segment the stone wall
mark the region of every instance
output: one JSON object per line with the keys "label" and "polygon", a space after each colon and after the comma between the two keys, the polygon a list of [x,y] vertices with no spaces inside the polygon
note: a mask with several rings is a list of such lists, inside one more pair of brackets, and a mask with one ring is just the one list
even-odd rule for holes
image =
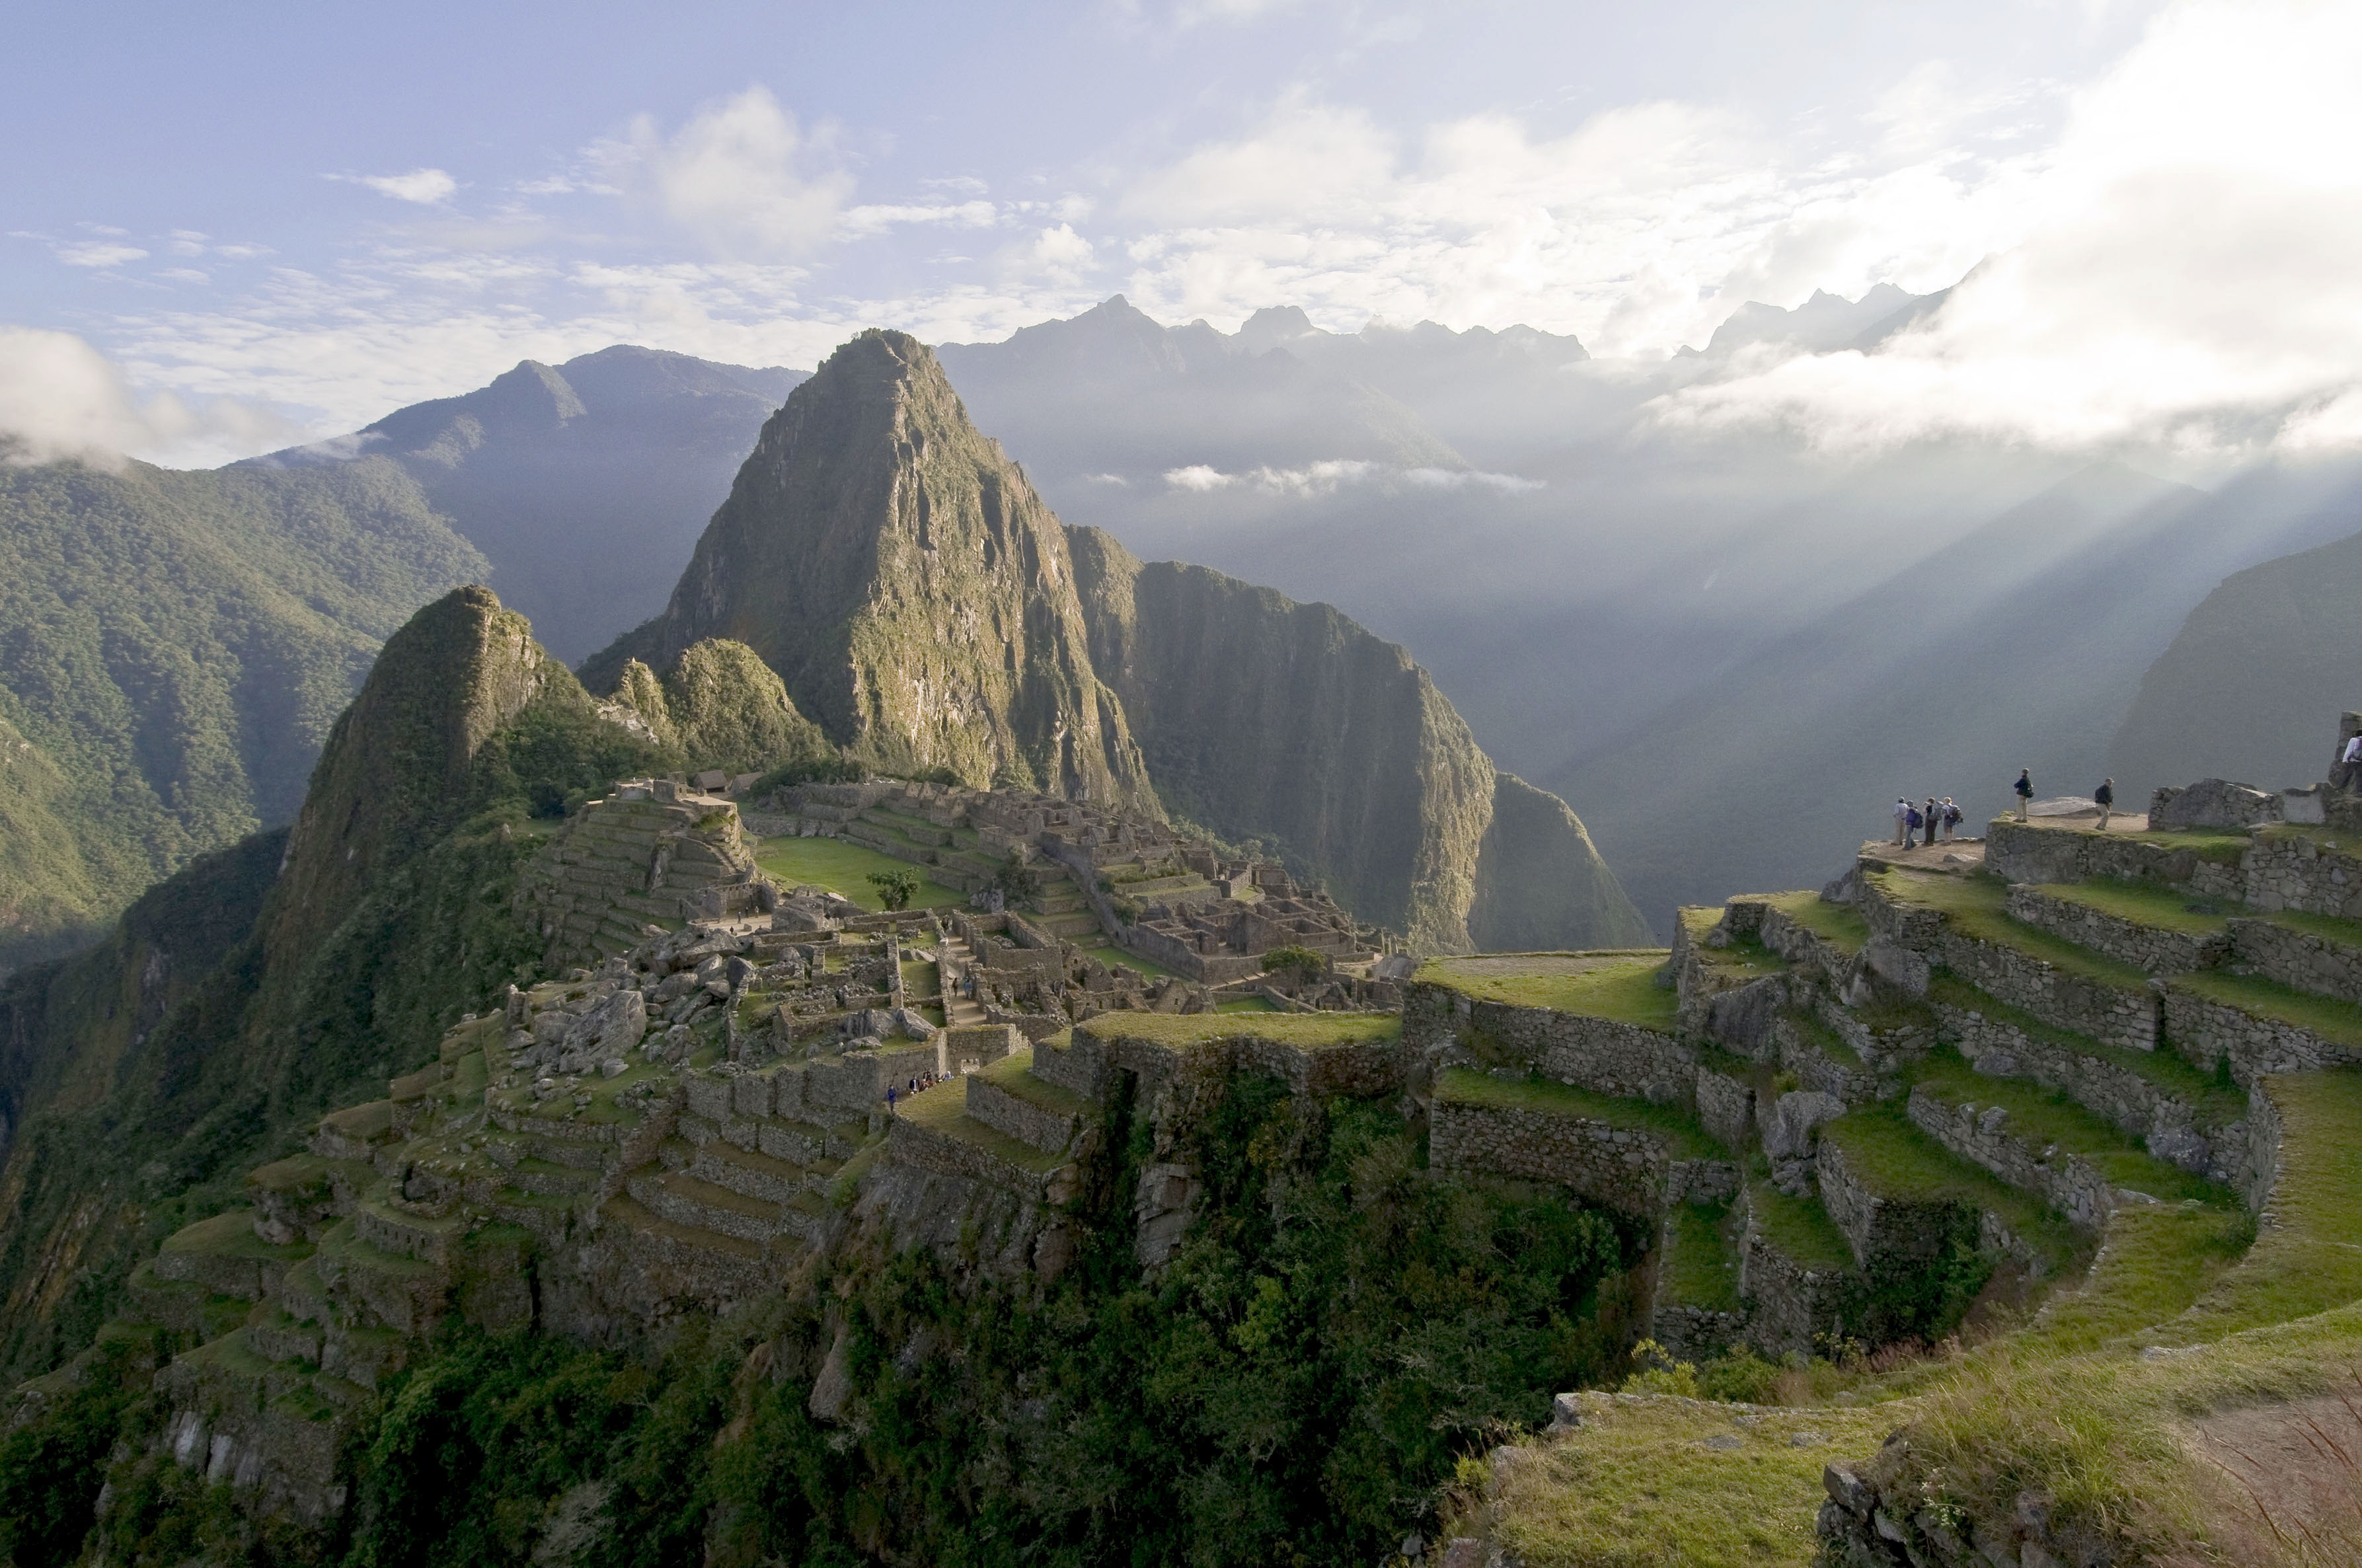
{"label": "stone wall", "polygon": [[2268,831],[2258,834],[2245,857],[2244,901],[2261,911],[2288,910],[2362,920],[2362,857],[2323,846],[2320,841],[2302,834],[2274,834]]}
{"label": "stone wall", "polygon": [[2213,1071],[2226,1059],[2233,1080],[2248,1087],[2266,1075],[2310,1070],[2362,1061],[2362,1050],[2335,1043],[2299,1025],[2256,1016],[2208,999],[2181,986],[2169,987],[2164,999],[2164,1027],[2176,1051],[2203,1070]]}
{"label": "stone wall", "polygon": [[1539,1068],[1546,1077],[1606,1095],[1646,1099],[1658,1103],[1689,1102],[1696,1072],[1697,1052],[1668,1033],[1601,1018],[1473,999],[1447,987],[1421,981],[1408,987],[1404,1036],[1420,1050],[1471,1032],[1512,1059]]}
{"label": "stone wall", "polygon": [[1683,1160],[1672,1157],[1665,1135],[1644,1130],[1621,1128],[1562,1114],[1474,1105],[1439,1099],[1430,1110],[1429,1166],[1439,1171],[1510,1176],[1561,1185],[1586,1198],[1637,1217],[1657,1220],[1672,1202],[1727,1200],[1739,1190],[1739,1166],[1726,1160]]}
{"label": "stone wall", "polygon": [[1937,1010],[1945,1035],[1978,1072],[1996,1077],[2030,1078],[2046,1088],[2061,1091],[2144,1144],[2151,1154],[2183,1169],[2243,1187],[2248,1178],[2247,1131],[2244,1121],[2217,1126],[2202,1121],[2196,1106],[2171,1094],[2147,1077],[2097,1056],[2047,1041],[1973,1010],[1937,1003]]}
{"label": "stone wall", "polygon": [[2236,860],[2227,864],[2202,856],[2194,846],[2163,845],[2127,835],[2036,826],[1997,820],[1989,827],[1984,868],[2011,883],[2070,883],[2103,878],[2148,881],[2183,889],[2193,897],[2240,900],[2246,889],[2246,874]]}
{"label": "stone wall", "polygon": [[1650,1317],[1647,1332],[1676,1360],[1697,1364],[1717,1355],[1740,1340],[1749,1326],[1747,1314],[1718,1311],[1685,1304],[1658,1304]]}
{"label": "stone wall", "polygon": [[2020,884],[2009,889],[2005,909],[2010,917],[2113,959],[2153,973],[2179,973],[2217,966],[2231,951],[2232,939],[2227,930],[2212,933],[2176,932],[2142,924],[2045,892],[2034,885]]}
{"label": "stone wall", "polygon": [[1950,1200],[1899,1200],[1880,1196],[1853,1166],[1842,1148],[1824,1134],[1817,1148],[1816,1171],[1821,1201],[1831,1220],[1844,1234],[1863,1268],[1939,1257],[1960,1237],[1977,1232],[1981,1217],[1973,1207]]}
{"label": "stone wall", "polygon": [[2294,988],[2362,1005],[2362,950],[2264,919],[2235,917],[2230,921],[2230,938],[2235,956],[2264,977]]}
{"label": "stone wall", "polygon": [[1235,1072],[1278,1077],[1297,1095],[1323,1099],[1339,1095],[1372,1098],[1398,1091],[1407,1080],[1407,1054],[1400,1039],[1305,1048],[1254,1037],[1248,1023],[1238,1035],[1175,1046],[1124,1033],[1124,1014],[1108,1013],[1075,1026],[1065,1047],[1036,1045],[1032,1072],[1044,1081],[1102,1102],[1110,1098],[1118,1072],[1136,1074],[1144,1092],[1178,1080],[1212,1081]]}
{"label": "stone wall", "polygon": [[2088,1231],[2099,1230],[2114,1206],[2114,1189],[2103,1174],[2073,1154],[2049,1159],[2014,1133],[2006,1110],[1968,1101],[1954,1104],[1936,1097],[1923,1086],[1913,1088],[1906,1111],[1914,1124],[1951,1153],[1986,1169],[2008,1185],[2036,1195],[2073,1224]]}
{"label": "stone wall", "polygon": [[1761,1353],[1776,1359],[1792,1354],[1827,1353],[1821,1339],[1840,1328],[1845,1309],[1860,1288],[1858,1275],[1809,1269],[1773,1246],[1762,1233],[1750,1228],[1741,1241],[1740,1290],[1751,1308],[1744,1335],[1745,1341]]}
{"label": "stone wall", "polygon": [[639,944],[651,923],[670,924],[707,911],[719,888],[723,902],[750,904],[758,889],[754,859],[742,836],[735,806],[726,801],[691,797],[666,802],[635,788],[587,806],[536,854],[519,880],[514,910],[546,942],[545,963],[555,971],[594,964]]}
{"label": "stone wall", "polygon": [[2123,988],[2065,971],[2014,949],[1946,932],[1936,952],[1937,961],[1963,980],[2052,1027],[2084,1034],[2109,1045],[2152,1051],[2158,1042],[2159,1000],[2149,988]]}
{"label": "stone wall", "polygon": [[1695,1081],[1695,1101],[1700,1121],[1706,1133],[1731,1150],[1744,1150],[1752,1140],[1755,1119],[1756,1093],[1752,1084],[1714,1069],[1701,1069]]}
{"label": "stone wall", "polygon": [[965,1178],[1016,1194],[1035,1204],[1045,1203],[1053,1173],[1036,1173],[995,1155],[973,1142],[944,1134],[907,1118],[897,1117],[889,1125],[888,1153],[895,1162],[913,1169]]}
{"label": "stone wall", "polygon": [[1054,1111],[1002,1088],[979,1075],[968,1075],[964,1081],[966,1114],[989,1127],[1044,1153],[1054,1154],[1064,1154],[1073,1141],[1078,1120],[1074,1114]]}

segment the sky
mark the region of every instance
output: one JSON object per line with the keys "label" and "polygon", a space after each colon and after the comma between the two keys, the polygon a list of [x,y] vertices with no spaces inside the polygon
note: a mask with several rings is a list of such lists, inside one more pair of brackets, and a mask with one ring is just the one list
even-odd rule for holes
{"label": "sky", "polygon": [[1233,326],[1262,305],[1297,304],[1331,330],[1416,320],[1573,332],[1604,359],[1655,359],[1705,338],[1741,303],[1963,284],[1938,317],[1878,353],[1750,359],[1666,398],[1656,417],[1694,430],[1775,426],[1838,454],[1959,436],[2066,445],[2144,440],[2195,453],[2343,449],[2362,441],[2362,6],[2275,0],[1996,0],[1996,4],[1519,3],[1516,0],[1078,0],[1071,5],[413,4],[398,8],[96,3],[14,15],[1,76],[0,423],[30,456],[92,446],[197,465],[355,428],[403,403],[469,390],[525,357],[553,361],[623,340],[744,363],[810,366],[861,326],[896,326],[933,341],[987,340],[1120,293],[1161,319]]}

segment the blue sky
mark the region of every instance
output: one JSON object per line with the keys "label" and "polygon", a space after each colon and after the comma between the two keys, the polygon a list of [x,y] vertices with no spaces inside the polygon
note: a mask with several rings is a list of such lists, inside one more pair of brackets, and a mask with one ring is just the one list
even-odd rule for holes
{"label": "blue sky", "polygon": [[[808,365],[860,326],[898,325],[934,340],[990,337],[1121,291],[1160,317],[1233,323],[1262,304],[1297,303],[1339,330],[1377,318],[1571,330],[1604,356],[1662,357],[1750,297],[1792,305],[1816,289],[1940,288],[1994,254],[2033,256],[2105,198],[2214,162],[2245,188],[2292,170],[2288,210],[2321,206],[2319,165],[2277,143],[2156,159],[2200,72],[2235,83],[2220,123],[2248,125],[2261,99],[2281,140],[2343,134],[2333,83],[2353,60],[2349,6],[2097,4],[1388,4],[1208,0],[1181,4],[766,6],[697,4],[351,6],[92,5],[15,17],[0,75],[0,124],[17,154],[0,173],[0,425],[26,430],[89,402],[97,440],[194,461],[352,427],[403,403],[470,388],[526,355],[550,360],[624,339],[742,361]],[[1691,410],[1692,417],[1850,422],[1897,395],[1895,376],[1839,387],[1768,383]],[[1949,343],[1938,381],[1998,344],[2023,359],[2072,347],[2021,341],[2032,323],[2087,315],[2092,304],[2056,295],[2070,254],[2054,244],[2053,296],[1995,298],[1980,343]],[[2191,207],[2125,209],[2115,226],[2129,268],[2220,200],[2201,191]],[[2323,373],[2244,366],[2251,394],[2322,396]],[[2335,181],[2312,240],[2325,256],[2345,241],[2351,183]],[[2221,286],[2246,260],[2216,256],[2184,293]],[[2058,417],[2088,421],[2114,394],[2101,387]],[[2189,343],[2159,351],[2196,374]]]}

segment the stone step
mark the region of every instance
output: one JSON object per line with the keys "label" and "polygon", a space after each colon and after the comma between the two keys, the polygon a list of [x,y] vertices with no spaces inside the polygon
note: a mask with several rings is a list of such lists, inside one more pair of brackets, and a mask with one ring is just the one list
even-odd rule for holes
{"label": "stone step", "polygon": [[2230,955],[2232,940],[2227,919],[2168,889],[2114,881],[2047,886],[2020,885],[2008,889],[2004,911],[2013,919],[2113,960],[2154,974],[2169,974],[2214,967]]}
{"label": "stone step", "polygon": [[436,1217],[417,1215],[394,1208],[380,1198],[365,1197],[357,1203],[351,1221],[359,1239],[372,1247],[440,1267],[448,1265],[468,1228],[465,1219],[456,1214]]}
{"label": "stone step", "polygon": [[2251,1165],[2246,1093],[2215,1081],[2175,1051],[2142,1052],[2110,1046],[2071,1032],[2058,1030],[1947,975],[1932,984],[1929,998],[1945,1041],[1982,1077],[2024,1079],[2060,1093],[2172,1166],[2238,1187],[2245,1186]]}
{"label": "stone step", "polygon": [[781,1230],[779,1204],[752,1198],[687,1174],[641,1171],[627,1177],[627,1189],[633,1198],[651,1212],[676,1224],[701,1229],[760,1245]]}
{"label": "stone step", "polygon": [[1955,1154],[1914,1125],[1904,1107],[1889,1102],[1857,1109],[1819,1126],[1815,1164],[1816,1185],[1823,1207],[1847,1239],[1858,1264],[1872,1275],[1939,1260],[1959,1245],[2015,1261],[2036,1278],[2053,1276],[2074,1250],[2063,1220],[2036,1198],[2007,1186],[1983,1168]]}
{"label": "stone step", "polygon": [[1074,913],[1043,916],[1035,922],[1050,934],[1064,940],[1069,940],[1098,932],[1100,927],[1097,917],[1086,910]]}
{"label": "stone step", "polygon": [[2295,989],[2362,1005],[2362,923],[2326,916],[2283,911],[2266,915],[2234,915],[2228,922],[2235,965],[2244,966],[2265,978]]}
{"label": "stone step", "polygon": [[[1032,1076],[1032,1048],[1027,1045],[961,1080],[965,1114],[977,1121],[1047,1154],[1064,1154],[1085,1122],[1097,1117],[1098,1104],[1087,1098]],[[951,1085],[938,1085],[927,1094],[944,1093]]]}
{"label": "stone step", "polygon": [[2354,1003],[2299,990],[2260,977],[2218,972],[2182,974],[2166,986],[2163,1025],[2176,1050],[2204,1071],[2225,1068],[2236,1082],[2251,1086],[2263,1077],[2362,1063],[2362,1008]]}
{"label": "stone step", "polygon": [[763,1203],[787,1204],[820,1180],[804,1165],[759,1153],[742,1150],[723,1140],[714,1140],[698,1147],[686,1175]]}
{"label": "stone step", "polygon": [[388,1251],[359,1236],[359,1219],[340,1223],[323,1242],[316,1259],[319,1275],[336,1307],[338,1320],[350,1320],[354,1315],[398,1333],[415,1334],[428,1331],[442,1315],[450,1284],[449,1271],[403,1253]]}

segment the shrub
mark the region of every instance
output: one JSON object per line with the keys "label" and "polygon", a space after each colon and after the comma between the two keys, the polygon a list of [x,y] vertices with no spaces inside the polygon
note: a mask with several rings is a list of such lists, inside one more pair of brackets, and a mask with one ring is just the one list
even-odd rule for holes
{"label": "shrub", "polygon": [[885,910],[897,911],[906,909],[918,889],[921,880],[920,875],[914,870],[899,869],[891,871],[870,873],[866,878],[876,889]]}
{"label": "shrub", "polygon": [[1264,971],[1291,976],[1300,983],[1312,983],[1329,973],[1329,961],[1323,955],[1300,945],[1290,944],[1271,949],[1264,956]]}
{"label": "shrub", "polygon": [[1040,892],[1042,877],[1039,871],[1014,857],[995,870],[987,886],[1001,892],[1008,903],[1020,903],[1035,898]]}
{"label": "shrub", "polygon": [[760,777],[747,790],[748,797],[758,797],[770,791],[807,783],[858,783],[867,775],[860,763],[841,755],[798,759],[773,768]]}

